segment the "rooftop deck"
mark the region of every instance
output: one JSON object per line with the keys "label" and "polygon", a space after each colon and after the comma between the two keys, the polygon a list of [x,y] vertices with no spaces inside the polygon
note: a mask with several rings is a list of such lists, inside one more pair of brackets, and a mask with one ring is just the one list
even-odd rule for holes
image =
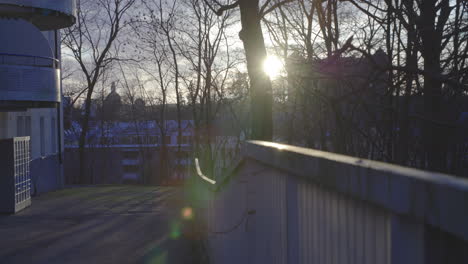
{"label": "rooftop deck", "polygon": [[51,193],[35,198],[31,207],[15,215],[0,215],[0,262],[5,263],[174,263],[195,263],[190,242],[184,238],[184,220],[180,219],[180,209],[183,205],[180,199],[181,189],[166,187],[104,186],[100,187],[75,187]]}

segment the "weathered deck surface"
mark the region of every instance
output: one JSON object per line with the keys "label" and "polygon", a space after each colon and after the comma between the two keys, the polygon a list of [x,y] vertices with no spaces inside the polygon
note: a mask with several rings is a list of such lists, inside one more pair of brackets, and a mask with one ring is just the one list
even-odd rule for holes
{"label": "weathered deck surface", "polygon": [[0,263],[34,263],[38,264],[63,263],[167,263],[173,264],[186,263],[192,263],[190,243],[184,240],[180,230],[184,222],[180,218],[180,202],[174,202],[175,198],[180,196],[180,192],[177,188],[161,187],[105,186],[101,187],[79,187],[67,189],[43,195],[34,199],[32,206],[16,215],[0,215]]}

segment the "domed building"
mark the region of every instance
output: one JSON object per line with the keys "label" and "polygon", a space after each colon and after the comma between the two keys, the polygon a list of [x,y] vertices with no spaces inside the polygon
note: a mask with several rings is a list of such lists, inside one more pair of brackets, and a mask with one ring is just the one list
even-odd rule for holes
{"label": "domed building", "polygon": [[122,100],[120,95],[118,94],[116,90],[116,86],[115,82],[112,82],[111,87],[111,91],[104,100],[103,105],[103,116],[104,120],[109,121],[114,121],[118,120],[119,117],[122,104]]}

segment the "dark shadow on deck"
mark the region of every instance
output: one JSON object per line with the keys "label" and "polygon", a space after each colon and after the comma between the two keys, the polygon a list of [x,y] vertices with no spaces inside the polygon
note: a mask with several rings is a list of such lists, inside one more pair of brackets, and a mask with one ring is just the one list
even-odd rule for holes
{"label": "dark shadow on deck", "polygon": [[193,254],[193,243],[184,238],[185,221],[180,218],[180,209],[183,205],[181,190],[177,188],[122,186],[105,186],[101,187],[75,187],[43,195],[33,200],[33,206],[16,215],[0,215],[0,263],[159,263],[183,264],[198,263],[197,259]]}

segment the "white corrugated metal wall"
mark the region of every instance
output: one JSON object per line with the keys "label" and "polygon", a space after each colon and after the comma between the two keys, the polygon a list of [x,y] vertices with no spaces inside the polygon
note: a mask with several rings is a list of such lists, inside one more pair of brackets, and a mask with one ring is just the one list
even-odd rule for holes
{"label": "white corrugated metal wall", "polygon": [[[296,177],[252,161],[245,163],[227,188],[213,197],[208,203],[207,218],[210,234],[209,244],[212,263],[248,263],[252,264],[265,263],[328,263],[332,264],[345,263],[368,264],[381,263],[391,263],[390,255],[391,249],[390,214],[381,209],[357,200],[350,199],[343,195],[326,189],[313,183],[303,181]],[[288,179],[293,179],[288,184]]]}

